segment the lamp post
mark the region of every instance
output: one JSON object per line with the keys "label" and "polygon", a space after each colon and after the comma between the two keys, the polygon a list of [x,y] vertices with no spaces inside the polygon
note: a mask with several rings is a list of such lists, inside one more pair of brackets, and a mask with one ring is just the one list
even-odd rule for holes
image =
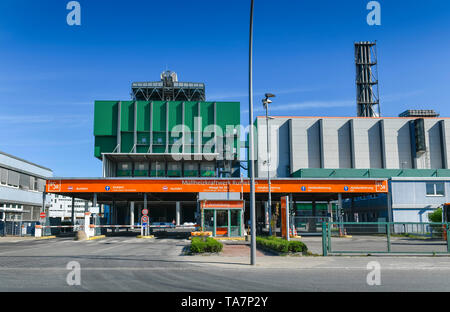
{"label": "lamp post", "polygon": [[255,183],[254,160],[254,144],[253,121],[253,57],[252,59],[253,51],[253,16],[254,0],[251,0],[250,15],[250,27],[249,50],[249,128],[249,161],[250,189],[250,211],[251,233],[251,247],[250,264],[255,266],[256,262],[256,222],[255,199]]}
{"label": "lamp post", "polygon": [[265,108],[266,112],[266,119],[267,141],[267,158],[266,162],[267,164],[268,186],[268,204],[269,226],[269,236],[272,236],[271,217],[271,188],[270,167],[270,156],[269,135],[269,123],[268,108],[270,103],[272,103],[273,102],[269,99],[276,96],[275,95],[270,93],[266,93],[268,94],[265,94],[265,99],[262,100],[264,108]]}

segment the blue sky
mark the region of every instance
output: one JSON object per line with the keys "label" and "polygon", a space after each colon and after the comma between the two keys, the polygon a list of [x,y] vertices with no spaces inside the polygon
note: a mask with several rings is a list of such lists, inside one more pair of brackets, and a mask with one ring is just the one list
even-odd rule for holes
{"label": "blue sky", "polygon": [[[93,107],[95,100],[129,100],[131,81],[157,81],[161,71],[168,68],[177,72],[181,81],[206,82],[207,100],[241,101],[243,125],[248,123],[248,27],[249,1],[239,0],[215,1],[207,0],[185,1],[137,1],[81,0],[82,26],[72,28],[66,24],[66,0],[17,1],[1,0],[0,8],[0,150],[52,168],[56,176],[88,177],[101,175],[101,162],[94,158]],[[272,115],[284,115],[355,116],[355,76],[353,46],[354,41],[378,40],[381,109],[383,116],[396,116],[402,111],[412,108],[436,109],[442,116],[450,116],[450,94],[447,90],[450,80],[450,2],[442,0],[416,1],[399,0],[381,1],[382,26],[368,26],[366,22],[368,0],[325,1],[255,0],[254,85],[256,114],[262,114],[260,100],[267,90],[277,95],[271,110]]]}

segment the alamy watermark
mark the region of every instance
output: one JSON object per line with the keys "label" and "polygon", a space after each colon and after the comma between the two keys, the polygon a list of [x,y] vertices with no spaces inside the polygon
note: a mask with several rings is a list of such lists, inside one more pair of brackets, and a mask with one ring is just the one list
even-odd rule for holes
{"label": "alamy watermark", "polygon": [[79,2],[77,1],[71,1],[67,3],[66,9],[70,11],[67,15],[66,21],[69,26],[81,26],[81,6]]}
{"label": "alamy watermark", "polygon": [[69,286],[80,286],[81,284],[81,267],[79,262],[75,261],[72,261],[67,264],[66,269],[71,271],[67,274],[66,281]]}
{"label": "alamy watermark", "polygon": [[380,286],[381,284],[381,267],[380,263],[376,261],[372,261],[367,264],[367,270],[369,270],[369,273],[367,274],[366,281],[369,286]]}
{"label": "alamy watermark", "polygon": [[367,5],[367,10],[371,11],[370,12],[367,16],[367,24],[370,26],[380,26],[381,24],[381,6],[379,2],[377,1],[370,1]]}

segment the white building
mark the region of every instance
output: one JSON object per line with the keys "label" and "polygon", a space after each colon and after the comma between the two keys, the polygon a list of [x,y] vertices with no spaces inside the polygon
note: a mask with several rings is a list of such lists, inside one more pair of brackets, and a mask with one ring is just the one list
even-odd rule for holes
{"label": "white building", "polygon": [[[72,197],[66,197],[52,194],[50,200],[51,202],[49,210],[49,216],[52,218],[61,218],[61,222],[62,221],[72,220]],[[98,211],[94,211],[92,207],[92,202],[79,199],[74,199],[74,213],[76,219],[80,219],[84,218],[85,209],[87,204],[88,210],[92,213],[98,213]]]}
{"label": "white building", "polygon": [[[53,176],[52,170],[8,154],[0,151],[0,220],[3,221],[2,226],[5,226],[7,222],[15,222],[38,221],[43,204],[46,179]],[[45,204],[47,208],[50,203],[47,199]]]}

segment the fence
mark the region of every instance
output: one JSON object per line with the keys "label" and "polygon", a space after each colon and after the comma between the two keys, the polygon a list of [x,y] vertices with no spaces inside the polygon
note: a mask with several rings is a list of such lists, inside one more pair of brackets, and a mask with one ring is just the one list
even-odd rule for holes
{"label": "fence", "polygon": [[296,216],[292,217],[292,223],[295,227],[299,235],[311,234],[315,234],[320,235],[322,231],[322,223],[331,221],[330,220],[330,218],[325,216],[324,217],[306,216]]}
{"label": "fence", "polygon": [[0,236],[33,236],[36,222],[28,221],[0,221]]}
{"label": "fence", "polygon": [[348,222],[322,222],[322,243],[323,255],[334,254],[439,254],[450,254],[450,240],[449,223],[428,223],[396,222],[392,223],[386,222],[368,222],[364,223]]}

